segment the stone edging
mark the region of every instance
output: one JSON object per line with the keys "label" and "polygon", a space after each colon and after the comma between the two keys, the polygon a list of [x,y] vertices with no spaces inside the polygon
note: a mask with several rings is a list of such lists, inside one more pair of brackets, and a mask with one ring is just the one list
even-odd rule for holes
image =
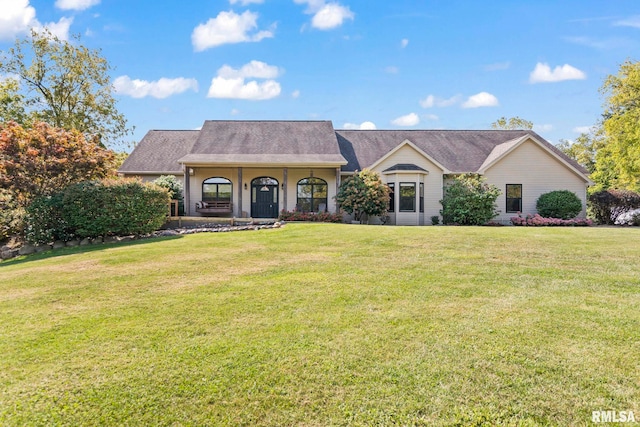
{"label": "stone edging", "polygon": [[25,243],[20,246],[12,247],[7,245],[0,247],[0,260],[10,259],[18,256],[29,255],[36,253],[68,247],[85,246],[101,244],[124,242],[147,239],[158,237],[164,237],[185,235],[201,233],[242,231],[280,228],[284,225],[284,221],[267,224],[252,224],[239,226],[235,226],[215,224],[209,224],[202,226],[160,230],[147,235],[133,236],[108,236],[104,238],[100,237],[92,239],[88,238],[72,240],[67,242],[61,241],[57,241],[50,244],[38,245],[32,245]]}

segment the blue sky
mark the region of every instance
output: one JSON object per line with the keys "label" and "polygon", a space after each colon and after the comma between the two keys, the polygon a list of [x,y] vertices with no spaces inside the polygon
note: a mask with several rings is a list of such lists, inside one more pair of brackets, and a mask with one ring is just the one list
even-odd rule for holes
{"label": "blue sky", "polygon": [[0,0],[0,49],[4,50],[31,28],[47,26],[62,38],[78,33],[86,47],[99,48],[113,67],[112,78],[117,91],[118,107],[135,129],[132,141],[140,140],[149,129],[198,129],[206,119],[269,120],[332,120],[335,128],[420,129],[486,129],[499,117],[519,116],[535,123],[534,129],[551,142],[575,138],[599,120],[604,99],[598,90],[607,74],[614,74],[624,60],[638,60],[640,45],[640,3],[636,0],[435,1],[295,0],[191,0],[187,1],[107,0]]}

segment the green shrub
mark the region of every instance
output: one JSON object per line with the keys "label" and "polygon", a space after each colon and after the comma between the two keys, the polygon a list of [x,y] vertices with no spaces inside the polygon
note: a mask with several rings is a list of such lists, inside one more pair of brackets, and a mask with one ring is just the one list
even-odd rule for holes
{"label": "green shrub", "polygon": [[149,233],[158,229],[165,223],[170,198],[167,190],[150,183],[143,183],[138,180],[107,180],[99,182],[88,182],[75,185],[66,189],[64,193],[64,216],[78,237],[94,237],[110,235],[124,235]]}
{"label": "green shrub", "polygon": [[536,208],[540,216],[547,218],[572,219],[576,217],[582,210],[582,202],[576,194],[567,190],[556,190],[541,195],[538,199],[536,204]]}
{"label": "green shrub", "polygon": [[453,183],[445,187],[443,200],[440,201],[443,207],[440,213],[444,224],[473,225],[483,225],[500,213],[496,209],[496,201],[501,192],[498,188],[485,182],[483,177],[473,174],[463,174],[456,177]]}
{"label": "green shrub", "polygon": [[34,198],[26,209],[24,221],[26,225],[24,231],[25,240],[33,244],[45,244],[60,240],[66,241],[71,239],[74,234],[63,214],[63,194],[59,193],[52,196],[41,196]]}
{"label": "green shrub", "polygon": [[383,183],[378,173],[367,169],[366,168],[341,182],[338,192],[335,198],[336,201],[344,211],[353,216],[353,220],[361,221],[363,217],[386,216],[389,203],[389,189],[387,185]]}
{"label": "green shrub", "polygon": [[597,192],[590,195],[588,199],[589,205],[589,214],[600,224],[614,224],[619,215],[632,210],[640,208],[640,194],[627,190],[616,190],[610,189]]}
{"label": "green shrub", "polygon": [[182,183],[173,175],[163,175],[151,182],[156,185],[168,189],[171,200],[178,200],[178,216],[184,215],[184,211],[183,188]]}
{"label": "green shrub", "polygon": [[69,240],[74,237],[89,238],[111,235],[145,234],[155,231],[165,223],[169,198],[167,190],[150,183],[143,183],[137,180],[106,180],[99,182],[86,182],[70,186],[60,193],[50,196],[37,198],[27,207],[25,237],[29,242],[37,244],[48,243],[57,240]]}
{"label": "green shrub", "polygon": [[5,240],[14,235],[20,234],[23,223],[24,209],[18,206],[10,192],[5,190],[0,189],[0,242]]}
{"label": "green shrub", "polygon": [[433,216],[431,216],[431,221],[432,225],[439,225],[440,221],[440,220],[439,216],[435,215]]}

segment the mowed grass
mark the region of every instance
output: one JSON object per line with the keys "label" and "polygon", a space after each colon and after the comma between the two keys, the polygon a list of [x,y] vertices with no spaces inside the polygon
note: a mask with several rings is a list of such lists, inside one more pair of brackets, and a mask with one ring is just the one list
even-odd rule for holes
{"label": "mowed grass", "polygon": [[640,419],[640,228],[392,227],[331,224],[287,224],[283,229],[195,235],[97,247],[68,249],[0,263],[0,425],[366,425],[590,425],[592,410],[632,411]]}

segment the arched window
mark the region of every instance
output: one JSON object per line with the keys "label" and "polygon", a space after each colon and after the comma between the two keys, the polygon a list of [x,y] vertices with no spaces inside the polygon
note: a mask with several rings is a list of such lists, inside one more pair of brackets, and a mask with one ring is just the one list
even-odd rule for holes
{"label": "arched window", "polygon": [[327,191],[328,187],[326,181],[322,179],[313,177],[308,177],[299,181],[297,185],[297,209],[306,212],[324,212],[327,208]]}
{"label": "arched window", "polygon": [[202,201],[209,202],[231,202],[232,194],[232,184],[230,180],[222,177],[212,177],[203,181],[202,188]]}

